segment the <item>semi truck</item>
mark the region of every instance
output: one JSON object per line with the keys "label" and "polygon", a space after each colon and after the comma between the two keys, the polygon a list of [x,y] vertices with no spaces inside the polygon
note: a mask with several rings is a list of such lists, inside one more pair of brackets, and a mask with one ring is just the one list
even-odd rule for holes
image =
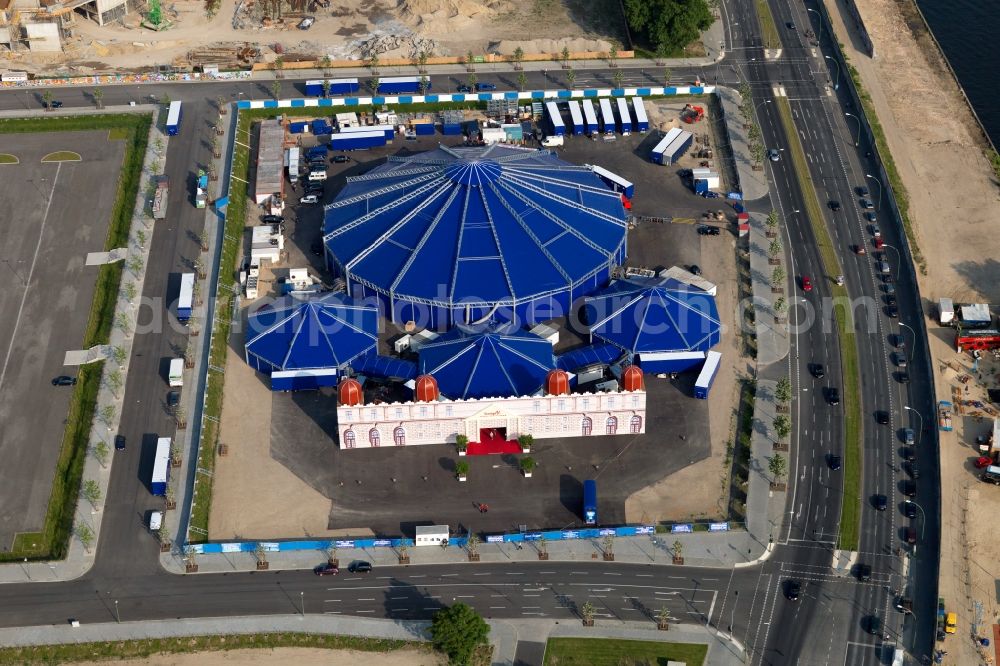
{"label": "semi truck", "polygon": [[166,124],[166,129],[169,136],[178,135],[182,119],[182,103],[179,101],[174,101],[170,103],[168,113]]}
{"label": "semi truck", "polygon": [[583,486],[583,516],[584,520],[587,525],[595,525],[598,519],[597,504],[597,489],[596,480],[585,480]]}
{"label": "semi truck", "polygon": [[170,466],[170,458],[171,438],[167,437],[162,437],[157,439],[157,444],[154,459],[150,485],[150,492],[155,496],[165,496],[169,480]]}
{"label": "semi truck", "polygon": [[287,164],[286,164],[289,182],[293,184],[297,183],[299,178],[300,156],[300,147],[292,147],[287,149],[286,154]]}
{"label": "semi truck", "polygon": [[625,196],[630,200],[634,195],[634,184],[618,175],[597,165],[584,165],[589,167],[603,182],[617,192]]}
{"label": "semi truck", "polygon": [[195,273],[183,273],[181,277],[180,291],[177,306],[177,315],[178,321],[185,324],[190,320],[193,306],[193,294],[195,278]]}
{"label": "semi truck", "polygon": [[721,353],[714,351],[709,351],[706,355],[706,360],[696,381],[694,388],[694,397],[701,399],[707,399],[713,383],[719,369],[721,360]]}
{"label": "semi truck", "polygon": [[152,207],[153,219],[163,219],[166,217],[169,191],[169,180],[167,176],[162,175],[157,177],[157,186],[154,193]]}
{"label": "semi truck", "polygon": [[386,136],[384,131],[378,130],[376,131],[371,131],[344,133],[335,134],[331,136],[329,144],[330,148],[334,150],[351,150],[372,148],[386,145]]}

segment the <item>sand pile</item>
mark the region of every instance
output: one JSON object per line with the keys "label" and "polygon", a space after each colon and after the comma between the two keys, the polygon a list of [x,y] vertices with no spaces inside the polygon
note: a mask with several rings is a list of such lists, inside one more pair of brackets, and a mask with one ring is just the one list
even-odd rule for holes
{"label": "sand pile", "polygon": [[502,40],[496,43],[496,51],[503,55],[512,55],[519,46],[526,54],[541,53],[561,53],[564,47],[573,53],[588,52],[607,52],[610,46],[610,42],[595,39],[575,38],[558,39],[510,40]]}
{"label": "sand pile", "polygon": [[399,0],[397,15],[408,24],[419,28],[423,34],[436,35],[452,35],[456,31],[471,28],[491,19],[499,14],[514,11],[518,3],[511,0]]}

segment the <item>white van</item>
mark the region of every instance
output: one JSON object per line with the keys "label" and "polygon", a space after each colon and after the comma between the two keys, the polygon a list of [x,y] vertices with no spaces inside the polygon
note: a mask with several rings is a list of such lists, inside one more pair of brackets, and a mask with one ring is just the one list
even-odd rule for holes
{"label": "white van", "polygon": [[184,358],[175,358],[170,360],[168,379],[168,383],[170,387],[179,387],[183,386],[183,378]]}
{"label": "white van", "polygon": [[542,140],[541,145],[545,147],[549,147],[564,146],[564,137],[560,135],[551,135],[546,137]]}
{"label": "white van", "polygon": [[149,518],[149,530],[155,532],[161,530],[162,523],[163,513],[160,511],[151,511]]}
{"label": "white van", "polygon": [[309,182],[324,181],[327,179],[327,172],[324,170],[315,170],[310,172],[308,178]]}

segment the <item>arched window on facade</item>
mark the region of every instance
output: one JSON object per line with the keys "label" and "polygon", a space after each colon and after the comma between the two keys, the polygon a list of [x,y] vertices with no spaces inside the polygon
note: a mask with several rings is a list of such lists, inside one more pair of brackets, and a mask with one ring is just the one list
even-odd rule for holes
{"label": "arched window on facade", "polygon": [[401,426],[394,428],[393,434],[394,440],[396,446],[404,446],[406,437],[405,429]]}
{"label": "arched window on facade", "polygon": [[369,442],[372,447],[378,447],[380,443],[380,433],[377,428],[372,428],[369,432]]}
{"label": "arched window on facade", "polygon": [[350,430],[345,431],[343,438],[344,438],[344,444],[345,448],[354,448],[356,443],[356,438],[355,434],[353,430],[349,429]]}
{"label": "arched window on facade", "polygon": [[581,423],[582,433],[583,436],[588,436],[592,434],[593,422],[590,417],[584,416]]}
{"label": "arched window on facade", "polygon": [[614,416],[609,416],[606,422],[606,435],[612,435],[616,434],[618,425],[618,419]]}
{"label": "arched window on facade", "polygon": [[630,430],[631,434],[640,434],[642,427],[642,417],[639,415],[633,415],[630,420]]}

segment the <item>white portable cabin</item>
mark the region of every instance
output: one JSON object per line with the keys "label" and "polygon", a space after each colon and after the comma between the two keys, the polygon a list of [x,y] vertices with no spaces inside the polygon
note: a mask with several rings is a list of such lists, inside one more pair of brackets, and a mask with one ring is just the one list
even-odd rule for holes
{"label": "white portable cabin", "polygon": [[616,124],[611,103],[608,98],[602,98],[599,100],[601,109],[601,116],[603,127],[604,134],[613,134],[616,130]]}
{"label": "white portable cabin", "polygon": [[674,266],[660,272],[658,276],[674,279],[685,284],[696,287],[704,291],[713,297],[717,296],[717,285],[678,266]]}
{"label": "white portable cabin", "polygon": [[584,99],[582,103],[586,127],[585,128],[586,133],[590,134],[599,131],[599,125],[594,105],[591,99]]}
{"label": "white portable cabin", "polygon": [[939,322],[942,324],[946,324],[951,323],[954,319],[954,306],[952,298],[941,298],[938,305],[939,315]]}
{"label": "white portable cabin", "polygon": [[414,546],[436,546],[447,545],[450,537],[449,525],[426,525],[424,526],[416,526]]}

